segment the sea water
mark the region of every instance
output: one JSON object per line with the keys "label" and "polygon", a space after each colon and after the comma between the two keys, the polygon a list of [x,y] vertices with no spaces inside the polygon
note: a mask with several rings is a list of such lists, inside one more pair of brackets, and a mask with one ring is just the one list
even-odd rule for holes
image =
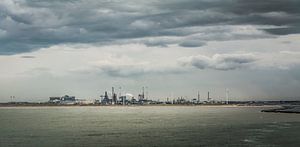
{"label": "sea water", "polygon": [[77,107],[4,107],[0,108],[0,146],[65,146],[230,146],[295,146],[300,146],[300,114],[295,114],[267,113],[260,112],[265,107],[251,107],[189,106],[120,106]]}

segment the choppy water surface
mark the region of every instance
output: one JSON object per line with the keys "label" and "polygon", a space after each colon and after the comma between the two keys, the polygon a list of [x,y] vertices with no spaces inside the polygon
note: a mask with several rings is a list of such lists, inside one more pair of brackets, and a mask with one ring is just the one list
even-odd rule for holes
{"label": "choppy water surface", "polygon": [[178,106],[141,106],[137,107],[28,107],[0,108],[0,146],[231,146],[300,146],[300,114],[295,114],[263,113],[259,111],[265,108],[241,107],[232,107],[228,108],[222,107],[179,106]]}

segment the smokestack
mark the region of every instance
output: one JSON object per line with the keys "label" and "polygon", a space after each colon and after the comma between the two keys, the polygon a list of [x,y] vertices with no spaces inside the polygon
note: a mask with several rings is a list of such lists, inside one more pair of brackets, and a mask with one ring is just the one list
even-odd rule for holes
{"label": "smokestack", "polygon": [[208,101],[210,101],[209,91],[208,94]]}
{"label": "smokestack", "polygon": [[146,100],[150,99],[149,98],[148,87],[146,85]]}
{"label": "smokestack", "polygon": [[107,91],[105,91],[105,92],[105,96],[104,96],[106,100],[108,97]]}
{"label": "smokestack", "polygon": [[122,99],[122,104],[125,105],[126,94],[125,96],[122,96],[122,87],[120,85],[119,90],[119,97],[120,103]]}
{"label": "smokestack", "polygon": [[116,103],[116,95],[114,91],[114,87],[112,87],[112,99],[113,103]]}
{"label": "smokestack", "polygon": [[142,99],[144,99],[145,98],[144,87],[142,87]]}
{"label": "smokestack", "polygon": [[198,90],[198,96],[197,94],[198,99],[198,103],[200,103],[200,94]]}

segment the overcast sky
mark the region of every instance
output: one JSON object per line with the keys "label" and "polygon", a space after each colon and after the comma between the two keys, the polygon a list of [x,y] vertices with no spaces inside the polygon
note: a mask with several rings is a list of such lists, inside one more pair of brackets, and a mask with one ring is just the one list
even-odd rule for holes
{"label": "overcast sky", "polygon": [[300,92],[300,0],[295,0],[0,0],[0,102],[10,101],[10,96],[15,96],[17,101],[47,101],[49,96],[61,96],[65,94],[74,95],[78,98],[94,99],[99,97],[106,90],[110,91],[111,87],[122,87],[122,93],[130,93],[137,95],[141,90],[142,85],[148,87],[149,97],[153,99],[182,96],[191,98],[197,96],[197,91],[200,91],[201,99],[206,99],[207,91],[211,91],[211,96],[216,100],[224,99],[226,87],[230,90],[230,99],[235,100],[299,100]]}

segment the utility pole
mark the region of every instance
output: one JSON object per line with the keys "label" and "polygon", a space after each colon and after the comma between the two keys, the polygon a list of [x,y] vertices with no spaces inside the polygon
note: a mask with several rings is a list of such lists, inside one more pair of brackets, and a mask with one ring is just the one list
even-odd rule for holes
{"label": "utility pole", "polygon": [[198,100],[198,105],[200,102],[200,94],[198,90],[198,96],[197,94]]}
{"label": "utility pole", "polygon": [[142,98],[144,101],[145,95],[145,90],[144,92],[145,88],[143,86],[142,88]]}
{"label": "utility pole", "polygon": [[229,90],[230,89],[226,88],[226,104],[229,104]]}
{"label": "utility pole", "polygon": [[148,100],[149,96],[148,89],[147,85],[146,87],[146,100]]}
{"label": "utility pole", "polygon": [[120,85],[119,90],[119,98],[122,98],[122,104],[125,105],[126,94],[125,96],[122,96],[121,90],[122,92],[122,87]]}

